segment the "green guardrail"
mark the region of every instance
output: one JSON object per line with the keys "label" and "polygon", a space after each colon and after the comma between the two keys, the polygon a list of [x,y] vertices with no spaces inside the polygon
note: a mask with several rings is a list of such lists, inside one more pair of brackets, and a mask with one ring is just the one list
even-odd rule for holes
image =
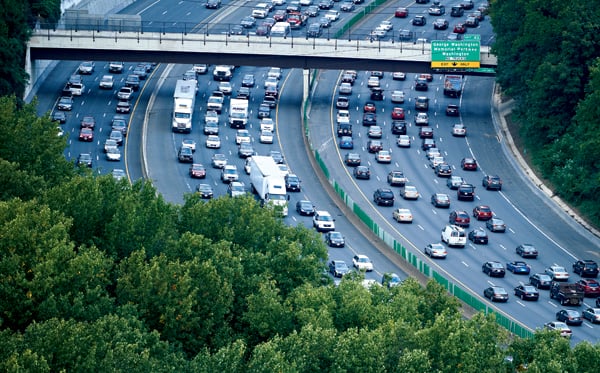
{"label": "green guardrail", "polygon": [[349,20],[334,34],[334,38],[338,38],[352,28],[352,27],[366,16],[375,10],[376,8],[390,0],[374,0],[365,6],[361,11],[356,14]]}

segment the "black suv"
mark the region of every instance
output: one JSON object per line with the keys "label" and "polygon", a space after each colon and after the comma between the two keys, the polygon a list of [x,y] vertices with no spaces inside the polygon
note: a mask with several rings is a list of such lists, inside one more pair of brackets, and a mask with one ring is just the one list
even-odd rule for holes
{"label": "black suv", "polygon": [[427,91],[428,89],[428,84],[426,79],[422,78],[418,78],[415,84],[415,90],[418,91]]}
{"label": "black suv", "polygon": [[338,137],[344,136],[348,136],[352,137],[352,125],[348,123],[339,123],[337,127],[337,133]]}
{"label": "black suv", "polygon": [[421,15],[418,15],[414,17],[412,21],[412,25],[417,26],[425,26],[426,22],[426,18],[425,17]]}
{"label": "black suv", "polygon": [[458,188],[457,193],[457,199],[460,200],[466,200],[473,201],[475,197],[475,188],[473,185],[469,184],[463,184]]}
{"label": "black suv", "polygon": [[453,6],[451,9],[451,14],[450,12],[451,17],[462,17],[464,14],[464,8],[461,6]]}
{"label": "black suv", "polygon": [[392,190],[387,188],[378,188],[374,193],[373,197],[374,201],[377,205],[392,206],[393,206],[394,202],[394,195]]}
{"label": "black suv", "polygon": [[598,265],[595,261],[591,260],[579,260],[573,264],[573,272],[582,276],[580,277],[590,277],[597,278],[599,271]]}
{"label": "black suv", "polygon": [[377,87],[372,87],[371,90],[370,99],[373,100],[378,101],[382,101],[383,99],[383,91],[381,88]]}
{"label": "black suv", "polygon": [[391,130],[392,134],[397,135],[406,135],[407,133],[407,126],[405,121],[396,120],[392,122]]}
{"label": "black suv", "polygon": [[301,185],[300,187],[301,182],[298,176],[294,174],[289,174],[285,176],[286,191],[300,192],[301,190]]}

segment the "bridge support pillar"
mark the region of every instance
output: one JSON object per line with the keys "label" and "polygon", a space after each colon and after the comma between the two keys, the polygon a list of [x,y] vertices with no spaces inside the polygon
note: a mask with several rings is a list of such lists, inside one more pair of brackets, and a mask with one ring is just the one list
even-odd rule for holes
{"label": "bridge support pillar", "polygon": [[310,84],[310,69],[303,69],[303,100],[305,101],[309,98]]}
{"label": "bridge support pillar", "polygon": [[26,51],[25,64],[25,71],[29,78],[27,86],[26,85],[23,99],[27,97],[31,91],[33,86],[34,86],[36,77],[35,78],[34,72],[33,74],[34,68],[35,60],[32,61],[30,52],[30,48],[28,44]]}

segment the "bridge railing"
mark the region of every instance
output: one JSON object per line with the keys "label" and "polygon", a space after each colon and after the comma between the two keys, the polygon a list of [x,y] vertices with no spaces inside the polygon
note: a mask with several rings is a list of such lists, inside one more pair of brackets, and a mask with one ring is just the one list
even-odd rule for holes
{"label": "bridge railing", "polygon": [[[104,17],[96,17],[90,15],[81,19],[77,17],[64,19],[60,24],[39,23],[35,32],[43,31],[66,30],[75,32],[84,31],[93,31],[99,33],[121,33],[134,32],[142,34],[147,33],[178,34],[184,37],[189,34],[202,34],[206,35],[217,34],[268,38],[269,37],[256,35],[256,27],[250,28],[241,28],[238,23],[208,22],[167,22],[143,21],[138,18]],[[417,34],[408,30],[390,30],[383,36],[372,35],[372,28],[356,26],[359,21],[373,9],[369,7],[358,13],[347,22],[339,28],[334,22],[330,28],[324,28],[322,34],[319,38],[330,39],[365,40],[412,43],[422,42],[423,40],[417,38]],[[297,29],[292,29],[289,38],[306,38],[307,26]],[[446,40],[451,31],[437,31],[432,40]]]}

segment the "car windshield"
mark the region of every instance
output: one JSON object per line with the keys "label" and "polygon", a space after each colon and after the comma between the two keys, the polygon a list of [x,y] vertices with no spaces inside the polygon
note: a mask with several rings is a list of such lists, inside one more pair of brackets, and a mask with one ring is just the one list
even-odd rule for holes
{"label": "car windshield", "polygon": [[489,264],[492,266],[490,267],[497,268],[503,268],[502,264],[494,262],[493,262]]}
{"label": "car windshield", "polygon": [[550,276],[546,275],[539,275],[539,279],[542,281],[551,281],[551,280]]}
{"label": "car windshield", "polygon": [[341,239],[343,238],[341,233],[339,232],[331,232],[330,234],[330,238],[333,239]]}
{"label": "car windshield", "polygon": [[524,286],[523,289],[524,291],[529,292],[536,292],[536,291],[535,287],[531,286]]}
{"label": "car windshield", "polygon": [[320,215],[319,218],[319,220],[324,221],[330,221],[332,220],[331,216],[327,215]]}
{"label": "car windshield", "polygon": [[497,294],[507,294],[507,291],[503,288],[494,288],[494,292]]}

